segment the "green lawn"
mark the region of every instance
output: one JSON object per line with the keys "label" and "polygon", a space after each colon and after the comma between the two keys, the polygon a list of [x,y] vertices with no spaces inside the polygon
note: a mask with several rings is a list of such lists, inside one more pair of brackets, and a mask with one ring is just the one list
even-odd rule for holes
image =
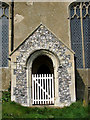
{"label": "green lawn", "polygon": [[9,92],[5,92],[3,93],[2,102],[2,117],[5,118],[38,118],[36,119],[41,118],[90,118],[89,112],[90,114],[90,108],[86,107],[83,107],[82,102],[79,101],[70,105],[69,107],[59,108],[49,108],[45,107],[41,108],[34,108],[24,107],[20,105],[10,101],[10,94],[7,93]]}

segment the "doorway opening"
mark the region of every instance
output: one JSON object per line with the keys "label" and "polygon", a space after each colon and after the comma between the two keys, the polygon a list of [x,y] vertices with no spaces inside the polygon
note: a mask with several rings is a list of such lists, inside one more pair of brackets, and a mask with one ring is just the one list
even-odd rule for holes
{"label": "doorway opening", "polygon": [[45,55],[41,55],[39,56],[33,61],[32,68],[32,74],[53,74],[54,72],[52,60],[47,56]]}
{"label": "doorway opening", "polygon": [[53,77],[54,71],[53,64],[52,60],[47,56],[45,55],[41,55],[39,56],[33,61],[32,68],[32,95],[33,105],[48,105],[46,104],[50,105],[53,105],[54,103],[54,82]]}

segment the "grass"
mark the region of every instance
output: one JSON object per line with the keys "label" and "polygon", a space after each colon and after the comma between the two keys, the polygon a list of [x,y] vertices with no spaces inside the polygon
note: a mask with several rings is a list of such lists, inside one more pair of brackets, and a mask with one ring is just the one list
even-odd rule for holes
{"label": "grass", "polygon": [[14,119],[18,118],[22,119],[20,118],[38,118],[36,119],[40,118],[44,119],[45,118],[90,118],[90,114],[89,116],[90,110],[90,106],[89,108],[87,107],[83,107],[83,106],[82,102],[79,101],[70,105],[69,107],[59,108],[49,108],[45,107],[41,108],[43,107],[39,108],[35,107],[35,108],[24,107],[19,104],[10,101],[10,92],[5,92],[3,93],[2,102],[2,117],[5,118],[14,118]]}

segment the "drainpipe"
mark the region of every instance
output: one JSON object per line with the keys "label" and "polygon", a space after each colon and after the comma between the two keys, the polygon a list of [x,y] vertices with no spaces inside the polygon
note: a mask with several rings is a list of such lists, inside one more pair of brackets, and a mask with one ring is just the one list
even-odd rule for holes
{"label": "drainpipe", "polygon": [[11,53],[13,51],[14,47],[14,0],[12,0],[11,5]]}

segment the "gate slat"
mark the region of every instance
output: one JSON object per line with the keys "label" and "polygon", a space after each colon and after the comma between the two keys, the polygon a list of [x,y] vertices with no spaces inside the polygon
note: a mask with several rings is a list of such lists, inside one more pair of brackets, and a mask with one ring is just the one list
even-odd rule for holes
{"label": "gate slat", "polygon": [[[41,103],[41,86],[40,88],[40,105]],[[40,75],[40,85],[41,83],[41,73]]]}
{"label": "gate slat", "polygon": [[[45,92],[46,90],[46,80],[47,78],[45,73],[45,79],[44,77],[45,83]],[[46,103],[46,93],[45,95],[45,105]]]}
{"label": "gate slat", "polygon": [[[42,88],[44,88],[44,83],[42,78]],[[44,103],[44,91],[42,91],[43,93],[43,105]]]}
{"label": "gate slat", "polygon": [[[47,93],[48,91],[48,77],[47,79]],[[49,97],[47,95],[47,99],[49,99]],[[49,100],[48,100],[48,104],[49,104]]]}
{"label": "gate slat", "polygon": [[[37,83],[37,95],[38,105],[39,103],[39,87]],[[38,78],[37,81],[38,83]]]}
{"label": "gate slat", "polygon": [[[36,105],[36,81],[37,79],[33,82],[35,82],[35,90],[34,95],[35,93],[35,100],[34,98],[35,102]],[[37,78],[36,75],[35,73],[35,77]]]}
{"label": "gate slat", "polygon": [[34,89],[33,84],[33,74],[32,76],[32,105],[33,103],[33,98],[34,100],[33,95],[33,87]]}
{"label": "gate slat", "polygon": [[52,76],[52,93],[53,103],[54,105],[54,84],[53,77],[53,73]]}
{"label": "gate slat", "polygon": [[[51,103],[51,79],[49,79],[50,89],[50,105]],[[50,77],[50,74],[49,75]]]}
{"label": "gate slat", "polygon": [[34,103],[34,85],[33,74],[32,76],[32,95],[33,105]]}

